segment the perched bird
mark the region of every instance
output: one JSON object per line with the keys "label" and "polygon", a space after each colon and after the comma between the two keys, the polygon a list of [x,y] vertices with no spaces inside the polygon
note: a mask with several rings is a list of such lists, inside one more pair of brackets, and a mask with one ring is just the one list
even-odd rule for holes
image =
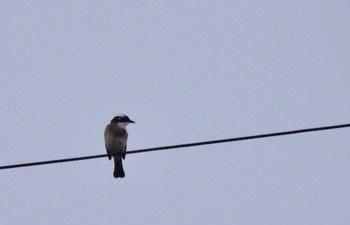
{"label": "perched bird", "polygon": [[113,155],[114,161],[114,165],[115,165],[113,174],[115,178],[122,178],[126,176],[124,172],[122,163],[122,159],[125,159],[125,154],[127,146],[127,141],[128,135],[126,127],[129,123],[136,123],[128,118],[130,117],[123,114],[119,114],[112,119],[110,123],[106,127],[104,133],[105,145],[109,159],[110,161]]}

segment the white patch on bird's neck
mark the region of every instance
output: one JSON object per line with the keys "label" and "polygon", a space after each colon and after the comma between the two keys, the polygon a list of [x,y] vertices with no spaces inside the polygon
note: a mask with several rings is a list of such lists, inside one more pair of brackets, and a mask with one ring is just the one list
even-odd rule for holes
{"label": "white patch on bird's neck", "polygon": [[130,123],[128,122],[119,122],[117,123],[120,128],[126,129],[126,126]]}

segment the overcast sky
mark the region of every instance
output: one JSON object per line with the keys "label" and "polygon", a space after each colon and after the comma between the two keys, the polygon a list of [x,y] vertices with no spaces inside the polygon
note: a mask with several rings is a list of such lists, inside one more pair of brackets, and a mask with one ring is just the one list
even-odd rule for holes
{"label": "overcast sky", "polygon": [[[133,150],[152,147],[346,123],[350,122],[349,98],[350,94],[350,2],[346,0],[291,0],[279,1],[271,0],[161,1],[105,0],[101,1],[81,0],[44,1],[40,0],[0,0],[0,143],[0,166],[12,164],[100,154],[105,154],[103,135],[104,127],[117,113],[124,113],[137,123],[128,126],[129,136],[128,149]],[[0,224],[53,225],[101,224],[162,225],[196,224],[207,225],[313,225],[348,225],[350,220],[350,150],[350,129],[335,130],[158,152],[128,155],[124,163],[125,179],[113,179],[113,163],[106,158],[0,171]]]}

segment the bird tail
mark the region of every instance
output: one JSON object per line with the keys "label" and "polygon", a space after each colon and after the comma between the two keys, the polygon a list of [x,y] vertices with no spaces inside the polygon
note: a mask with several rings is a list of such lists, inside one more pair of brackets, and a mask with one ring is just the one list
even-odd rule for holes
{"label": "bird tail", "polygon": [[114,178],[118,178],[118,177],[122,178],[125,177],[125,174],[123,169],[122,160],[121,158],[117,159],[114,159],[114,166],[115,164],[114,170],[114,174],[113,172]]}

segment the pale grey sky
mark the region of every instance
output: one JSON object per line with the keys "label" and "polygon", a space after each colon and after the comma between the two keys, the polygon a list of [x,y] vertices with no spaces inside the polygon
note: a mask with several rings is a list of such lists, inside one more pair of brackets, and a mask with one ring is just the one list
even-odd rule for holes
{"label": "pale grey sky", "polygon": [[[129,126],[129,150],[158,146],[241,136],[344,123],[349,123],[350,69],[350,1],[291,1],[256,0],[246,1],[129,1],[83,1],[1,0],[0,5],[0,113],[1,117],[0,136],[1,144],[0,165],[100,154],[104,154],[103,131],[106,124],[118,113],[125,113],[137,123]],[[348,225],[350,220],[350,150],[350,129],[330,131],[151,153],[128,155],[124,163],[126,178],[117,180],[112,177],[113,164],[105,158],[92,160],[1,171],[0,212],[1,224],[51,225],[74,224],[93,225],[97,224],[168,225],[188,224],[297,225]]]}

